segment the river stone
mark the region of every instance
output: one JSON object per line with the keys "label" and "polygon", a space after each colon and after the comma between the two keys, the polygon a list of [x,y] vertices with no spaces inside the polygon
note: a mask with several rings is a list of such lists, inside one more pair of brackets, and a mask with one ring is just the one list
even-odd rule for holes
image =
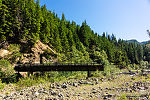
{"label": "river stone", "polygon": [[57,92],[55,91],[51,91],[51,95],[57,95]]}
{"label": "river stone", "polygon": [[21,91],[20,95],[23,95],[23,91]]}
{"label": "river stone", "polygon": [[66,84],[62,84],[61,88],[62,87],[63,88],[67,88],[67,85]]}
{"label": "river stone", "polygon": [[59,97],[63,98],[65,96],[61,93],[59,93],[58,96]]}
{"label": "river stone", "polygon": [[78,85],[78,83],[73,82],[73,86],[77,87]]}
{"label": "river stone", "polygon": [[53,82],[51,85],[50,83],[50,88],[55,88],[55,84]]}
{"label": "river stone", "polygon": [[39,92],[36,91],[34,95],[37,96],[39,95]]}
{"label": "river stone", "polygon": [[94,94],[98,92],[95,90],[93,90],[92,93],[94,93]]}
{"label": "river stone", "polygon": [[66,97],[70,97],[69,93],[66,93]]}

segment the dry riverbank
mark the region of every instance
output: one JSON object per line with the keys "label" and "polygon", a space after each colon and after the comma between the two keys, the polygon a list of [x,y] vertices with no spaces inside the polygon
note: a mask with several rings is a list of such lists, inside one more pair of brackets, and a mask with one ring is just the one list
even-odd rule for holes
{"label": "dry riverbank", "polygon": [[147,76],[143,76],[137,73],[133,75],[127,74],[122,74],[114,75],[108,78],[102,78],[94,77],[86,79],[82,79],[70,78],[66,80],[59,82],[51,83],[39,84],[35,86],[20,88],[22,87],[16,87],[16,85],[8,84],[4,89],[0,91],[0,99],[5,100],[94,100],[111,99],[116,100],[120,98],[120,99],[125,97],[129,99],[132,98],[136,99],[135,98],[147,100],[149,99],[150,87],[150,79],[149,75]]}

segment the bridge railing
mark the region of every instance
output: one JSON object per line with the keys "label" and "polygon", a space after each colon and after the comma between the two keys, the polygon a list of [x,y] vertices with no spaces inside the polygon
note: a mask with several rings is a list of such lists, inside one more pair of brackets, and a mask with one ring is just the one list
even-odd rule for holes
{"label": "bridge railing", "polygon": [[102,64],[92,63],[46,63],[42,64],[38,63],[32,64],[29,63],[25,64],[16,64],[16,66],[24,67],[27,66],[42,66],[40,65],[47,66],[47,65],[54,66],[65,65],[69,65],[67,66],[72,65],[70,66],[75,65],[81,65],[79,66],[84,65],[100,65]]}
{"label": "bridge railing", "polygon": [[17,64],[14,69],[19,72],[27,72],[31,73],[41,71],[41,72],[48,71],[88,71],[88,76],[90,76],[89,73],[89,71],[98,71],[96,70],[102,71],[104,70],[104,66],[99,64],[93,63],[79,63],[81,64],[73,63],[51,63],[47,64]]}

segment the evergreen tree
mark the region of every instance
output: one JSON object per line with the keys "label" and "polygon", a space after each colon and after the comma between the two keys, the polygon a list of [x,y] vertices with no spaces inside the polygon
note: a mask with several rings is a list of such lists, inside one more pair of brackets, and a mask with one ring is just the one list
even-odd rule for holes
{"label": "evergreen tree", "polygon": [[64,14],[62,14],[62,18],[60,24],[60,29],[59,27],[60,31],[59,29],[60,33],[60,37],[62,45],[64,49],[63,53],[64,52],[70,51],[69,50],[69,44],[66,34],[67,31],[65,23],[65,19]]}
{"label": "evergreen tree", "polygon": [[39,0],[36,1],[35,13],[35,17],[36,21],[35,26],[35,31],[38,36],[39,36],[40,32],[41,22],[40,24],[41,20],[41,16],[42,17],[41,13],[41,9],[39,4]]}
{"label": "evergreen tree", "polygon": [[89,47],[89,39],[91,34],[91,30],[89,26],[87,24],[85,20],[82,24],[81,29],[80,27],[80,32],[78,34],[79,37],[81,42],[85,45],[83,46]]}

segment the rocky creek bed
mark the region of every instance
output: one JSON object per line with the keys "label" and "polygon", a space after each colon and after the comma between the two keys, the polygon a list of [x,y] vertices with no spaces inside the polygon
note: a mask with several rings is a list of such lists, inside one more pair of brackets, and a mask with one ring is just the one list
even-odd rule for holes
{"label": "rocky creek bed", "polygon": [[150,92],[150,79],[148,76],[134,75],[115,75],[115,76],[107,78],[96,78],[80,79],[70,78],[64,81],[60,82],[51,83],[39,84],[35,86],[27,87],[20,88],[11,84],[7,85],[4,89],[0,91],[0,100],[104,100],[102,99],[111,100],[116,100],[122,96],[123,95],[124,95],[130,100],[134,99],[143,100],[149,100]]}

